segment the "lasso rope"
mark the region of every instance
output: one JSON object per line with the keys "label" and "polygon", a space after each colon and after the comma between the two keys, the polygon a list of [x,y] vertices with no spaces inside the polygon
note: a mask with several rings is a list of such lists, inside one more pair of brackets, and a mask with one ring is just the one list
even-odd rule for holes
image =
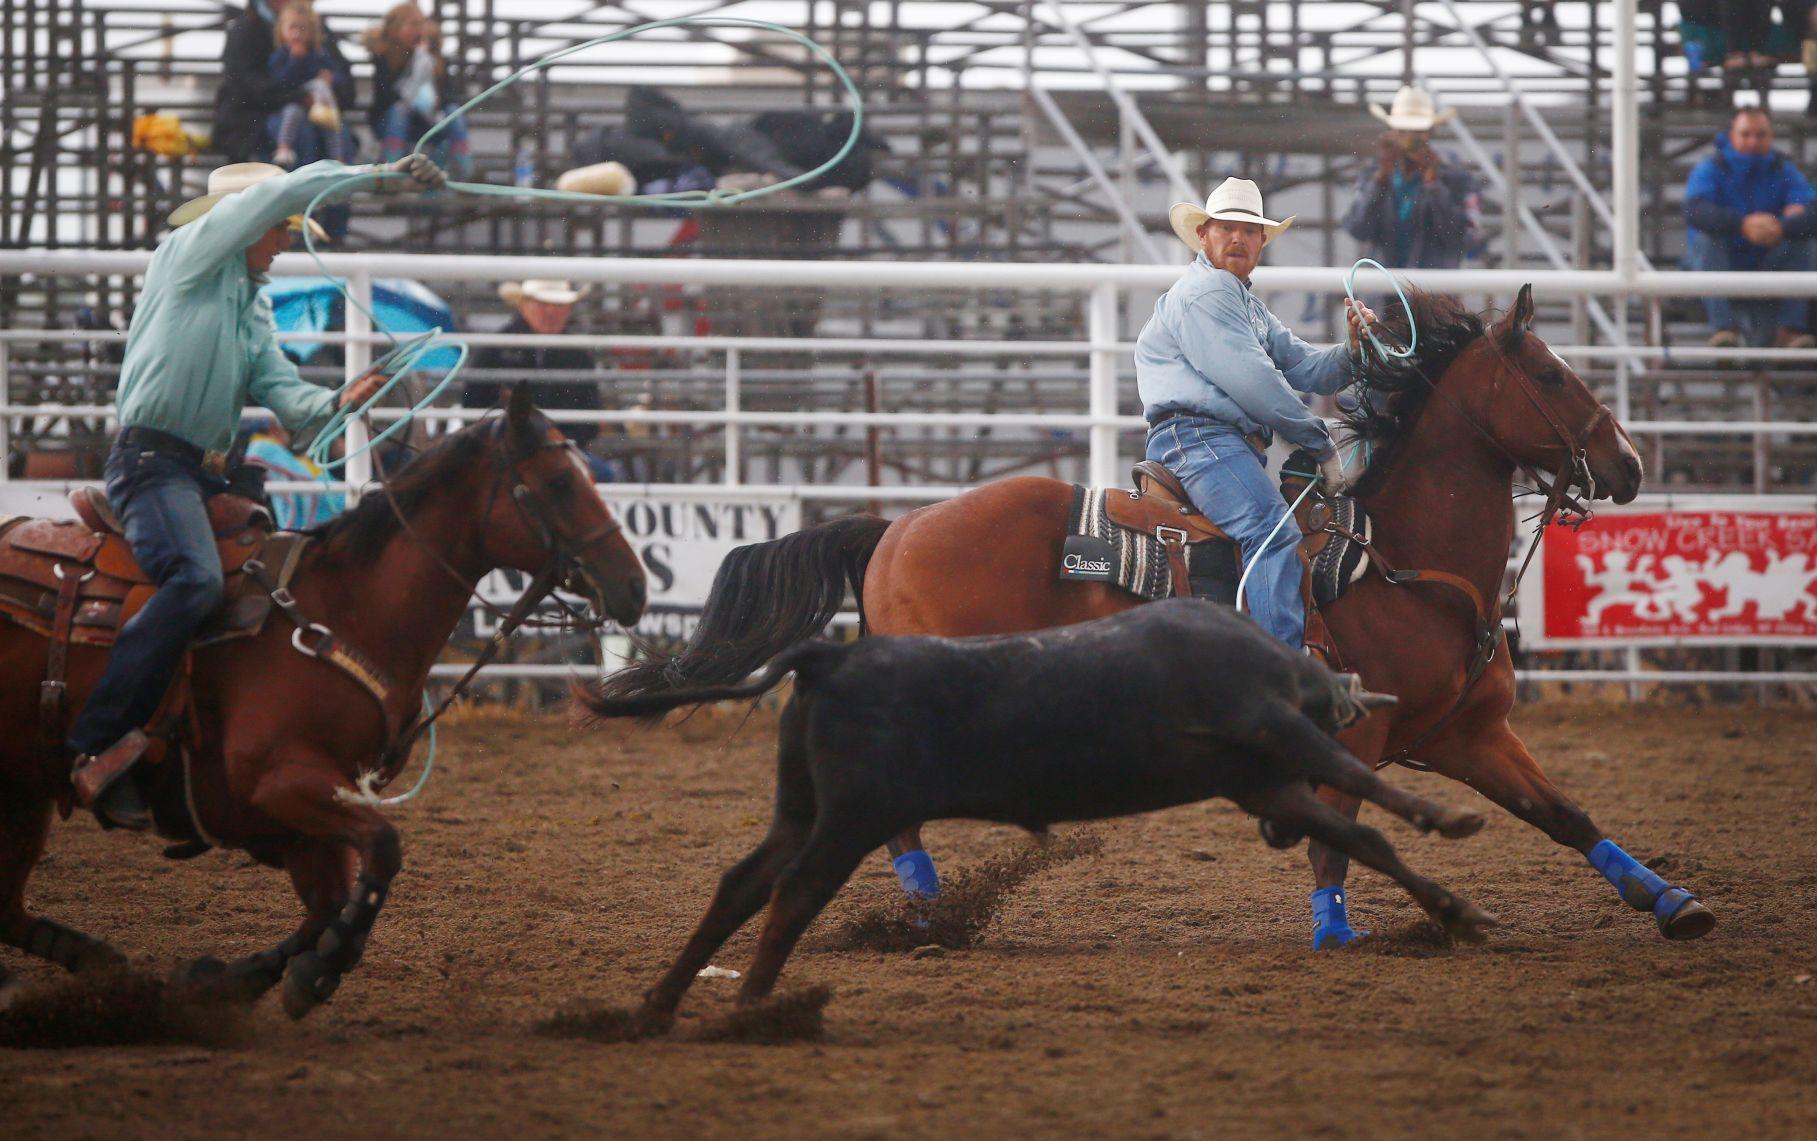
{"label": "lasso rope", "polygon": [[[388,380],[358,408],[339,408],[309,446],[307,457],[325,470],[337,469],[389,439],[440,397],[455,380],[466,363],[469,347],[439,327],[401,341],[349,290],[347,282],[331,273],[316,247],[309,220],[327,198],[405,175],[375,171],[352,175],[319,193],[304,210],[304,242],[320,273],[394,346],[365,372],[386,372]],[[789,178],[748,190],[726,191],[717,188],[645,194],[617,195],[449,181],[446,189],[468,195],[517,198],[532,197],[564,202],[692,208],[712,208],[739,204],[804,184],[837,167],[856,148],[863,128],[863,106],[859,89],[842,65],[818,43],[798,31],[768,21],[732,16],[691,16],[648,22],[579,43],[546,55],[497,82],[441,119],[420,138],[413,152],[419,154],[456,118],[527,77],[581,51],[656,30],[691,25],[743,26],[782,35],[800,44],[835,74],[845,91],[852,114],[852,127],[839,150],[819,166]],[[414,369],[420,359],[439,348],[453,348],[459,355],[442,380],[397,420],[360,447],[337,458],[332,453],[353,422],[373,408]]]}

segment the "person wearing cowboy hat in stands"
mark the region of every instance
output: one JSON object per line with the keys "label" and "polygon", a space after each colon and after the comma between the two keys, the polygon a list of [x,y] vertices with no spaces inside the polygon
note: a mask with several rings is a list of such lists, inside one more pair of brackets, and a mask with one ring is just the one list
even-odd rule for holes
{"label": "person wearing cowboy hat in stands", "polygon": [[[1168,213],[1174,232],[1196,255],[1183,276],[1161,297],[1135,344],[1137,388],[1149,426],[1145,458],[1161,462],[1179,478],[1198,510],[1237,541],[1250,577],[1244,593],[1249,612],[1264,629],[1294,649],[1302,648],[1306,616],[1300,593],[1299,530],[1286,517],[1289,509],[1266,472],[1264,450],[1275,434],[1316,457],[1327,493],[1345,489],[1344,466],[1324,421],[1307,408],[1299,393],[1331,394],[1350,382],[1349,347],[1341,344],[1318,350],[1292,334],[1251,291],[1249,279],[1266,244],[1293,225],[1293,217],[1277,222],[1265,216],[1261,192],[1253,181],[1231,177],[1211,193],[1204,206],[1177,202]],[[1348,313],[1350,341],[1374,314],[1359,302]]]}
{"label": "person wearing cowboy hat in stands", "polygon": [[120,631],[102,678],[83,705],[67,738],[77,801],[109,826],[142,829],[150,824],[149,812],[128,774],[148,744],[142,728],[154,714],[180,664],[195,630],[222,598],[223,578],[204,501],[228,489],[224,459],[248,402],[268,408],[293,433],[321,428],[339,408],[365,402],[386,379],[377,373],[361,378],[340,393],[306,382],[278,346],[270,302],[259,291],[276,256],[286,251],[308,203],[357,174],[384,173],[379,190],[431,189],[444,183],[442,172],[420,154],[383,167],[348,166],[324,160],[289,173],[270,163],[237,163],[212,172],[207,194],[183,204],[168,218],[173,232],[161,243],[148,268],[129,329],[116,398],[120,431],[105,463],[107,495],[140,566],[159,589]]}
{"label": "person wearing cowboy hat in stands", "polygon": [[[535,403],[544,410],[601,412],[603,405],[596,377],[597,363],[589,349],[568,345],[486,345],[476,352],[462,394],[462,406],[484,408],[498,405],[507,385],[521,379],[527,380]],[[559,336],[567,330],[575,304],[587,295],[587,288],[574,289],[568,281],[532,279],[500,285],[499,295],[517,311],[500,333],[519,335]],[[597,481],[606,482],[617,478],[612,463],[588,450],[600,432],[598,423],[558,422],[558,427],[579,447]]]}
{"label": "person wearing cowboy hat in stands", "polygon": [[1364,247],[1368,255],[1388,267],[1418,269],[1455,268],[1481,242],[1478,193],[1472,176],[1440,155],[1430,144],[1430,131],[1453,117],[1454,110],[1437,111],[1430,96],[1418,86],[1402,86],[1388,110],[1372,104],[1369,111],[1389,128],[1378,137],[1376,160],[1360,173],[1352,202],[1343,220],[1344,229]]}

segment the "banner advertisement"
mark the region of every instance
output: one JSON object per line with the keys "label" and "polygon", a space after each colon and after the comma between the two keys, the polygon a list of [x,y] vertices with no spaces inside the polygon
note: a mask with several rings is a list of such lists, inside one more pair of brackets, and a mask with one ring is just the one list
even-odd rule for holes
{"label": "banner advertisement", "polygon": [[[697,499],[656,498],[616,493],[609,484],[601,493],[646,569],[651,599],[636,633],[649,638],[684,638],[692,633],[721,561],[735,547],[777,539],[801,528],[801,505],[799,499],[770,496],[740,496],[735,493]],[[500,570],[482,580],[478,594],[497,605],[508,608],[531,576]],[[484,637],[494,632],[495,619],[476,607],[473,613],[475,634]]]}
{"label": "banner advertisement", "polygon": [[1582,529],[1548,528],[1535,564],[1520,587],[1519,606],[1523,644],[1530,647],[1582,648],[1687,644],[1817,644],[1817,509],[1723,510],[1603,508]]}

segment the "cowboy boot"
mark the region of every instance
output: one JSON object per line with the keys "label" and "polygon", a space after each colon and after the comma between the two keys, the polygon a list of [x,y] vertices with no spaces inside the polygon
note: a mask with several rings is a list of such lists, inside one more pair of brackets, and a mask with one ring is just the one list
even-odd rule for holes
{"label": "cowboy boot", "polygon": [[142,730],[134,729],[106,750],[93,755],[81,754],[74,759],[71,776],[77,804],[94,812],[104,829],[119,828],[137,831],[150,827],[152,821],[150,812],[131,777],[132,768],[149,747],[149,740]]}

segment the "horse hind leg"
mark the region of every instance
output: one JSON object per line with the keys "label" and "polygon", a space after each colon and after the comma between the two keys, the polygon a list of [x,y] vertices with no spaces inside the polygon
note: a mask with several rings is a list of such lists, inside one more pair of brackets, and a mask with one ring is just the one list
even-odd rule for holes
{"label": "horse hind leg", "polygon": [[1283,821],[1397,881],[1452,937],[1468,942],[1481,942],[1486,928],[1496,925],[1495,917],[1407,868],[1387,840],[1376,829],[1348,819],[1319,800],[1305,783],[1296,781],[1244,795],[1238,802],[1249,812]]}
{"label": "horse hind leg", "polygon": [[51,802],[23,797],[15,801],[0,796],[0,941],[73,972],[124,965],[127,956],[108,943],[50,919],[32,915],[24,907],[24,886],[44,850],[51,820]]}

